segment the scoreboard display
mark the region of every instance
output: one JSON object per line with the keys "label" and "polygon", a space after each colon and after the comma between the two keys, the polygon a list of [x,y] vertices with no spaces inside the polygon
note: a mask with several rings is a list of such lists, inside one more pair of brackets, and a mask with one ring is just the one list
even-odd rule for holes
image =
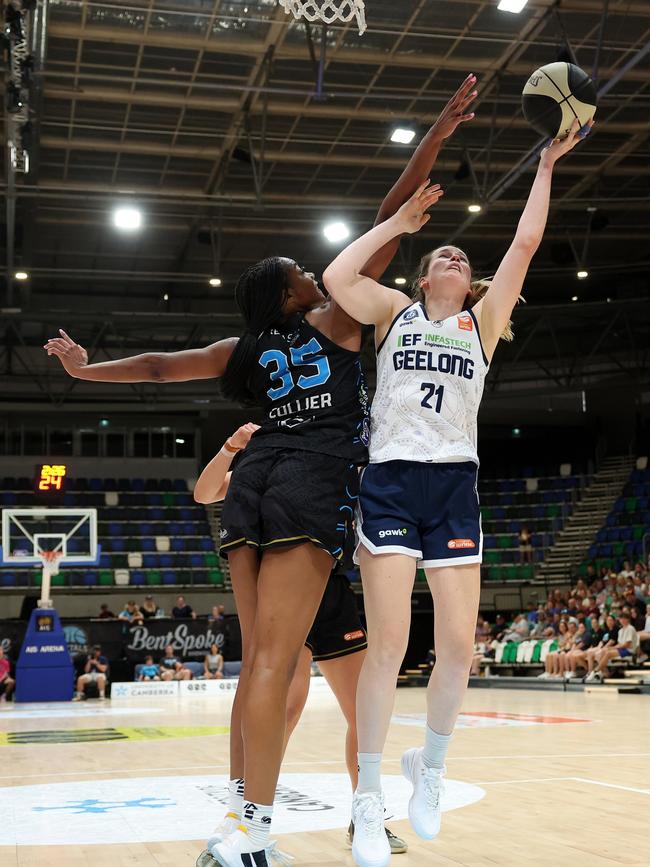
{"label": "scoreboard display", "polygon": [[36,470],[36,487],[39,492],[59,492],[63,491],[64,485],[64,481],[67,475],[67,465],[57,464],[38,464]]}

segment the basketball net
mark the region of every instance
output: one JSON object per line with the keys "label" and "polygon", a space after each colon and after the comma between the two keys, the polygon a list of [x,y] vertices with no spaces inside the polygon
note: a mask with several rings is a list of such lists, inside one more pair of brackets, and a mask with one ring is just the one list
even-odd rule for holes
{"label": "basketball net", "polygon": [[321,21],[328,25],[339,21],[346,23],[356,17],[360,36],[366,29],[364,0],[280,0],[281,5],[287,14],[292,13],[297,20],[303,18],[310,22]]}
{"label": "basketball net", "polygon": [[42,583],[41,588],[41,598],[38,602],[39,608],[52,608],[53,604],[50,595],[51,581],[52,577],[59,574],[60,568],[60,562],[63,555],[63,551],[56,551],[42,550],[38,552],[43,565]]}

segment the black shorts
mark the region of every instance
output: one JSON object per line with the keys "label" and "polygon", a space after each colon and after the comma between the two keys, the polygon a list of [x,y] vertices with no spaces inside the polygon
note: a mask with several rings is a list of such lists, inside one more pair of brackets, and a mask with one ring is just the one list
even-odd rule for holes
{"label": "black shorts", "polygon": [[246,544],[260,551],[310,542],[327,551],[337,560],[342,557],[347,531],[351,524],[358,495],[358,468],[346,458],[337,458],[319,453],[289,449],[259,448],[244,452],[233,473],[224,504],[221,523],[221,556],[227,556],[230,551]]}
{"label": "black shorts", "polygon": [[311,650],[314,661],[334,659],[357,652],[367,647],[367,638],[359,616],[355,595],[347,578],[335,571],[329,579],[313,625],[304,644]]}

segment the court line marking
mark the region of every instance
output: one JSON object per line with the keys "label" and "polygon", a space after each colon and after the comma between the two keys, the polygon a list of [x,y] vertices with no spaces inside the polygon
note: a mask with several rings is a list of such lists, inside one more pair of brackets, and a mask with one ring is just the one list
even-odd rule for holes
{"label": "court line marking", "polygon": [[[14,774],[0,775],[0,780],[27,779],[70,776],[82,777],[87,776],[112,776],[119,774],[156,773],[170,771],[176,772],[187,771],[229,771],[229,764],[204,764],[197,766],[178,766],[155,768],[148,767],[142,768],[96,770],[88,771],[58,771],[48,773],[26,774],[19,772]],[[600,753],[596,754],[539,754],[504,756],[500,755],[484,756],[460,756],[456,757],[448,756],[447,761],[472,761],[490,759],[531,759],[548,758],[553,759],[576,758],[642,758],[650,757],[650,753]],[[339,759],[292,762],[283,762],[283,768],[344,764],[344,757]],[[383,764],[395,764],[400,763],[402,759],[383,759]],[[555,779],[581,779],[579,778],[551,778]]]}
{"label": "court line marking", "polygon": [[490,785],[501,785],[524,784],[569,781],[605,787],[631,792],[637,794],[650,795],[650,789],[642,789],[616,784],[609,783],[602,781],[572,776],[564,777],[538,778],[509,780],[491,781],[472,781],[473,785],[481,786]]}

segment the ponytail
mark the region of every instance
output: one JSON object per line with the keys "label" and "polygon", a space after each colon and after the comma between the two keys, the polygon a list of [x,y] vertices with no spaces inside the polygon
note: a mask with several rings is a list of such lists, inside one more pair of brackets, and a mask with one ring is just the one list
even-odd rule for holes
{"label": "ponytail", "polygon": [[282,322],[289,287],[286,260],[279,257],[269,257],[251,266],[240,276],[235,288],[235,301],[245,323],[245,329],[238,341],[231,355],[221,380],[221,389],[224,396],[236,402],[250,403],[254,397],[250,388],[250,380],[257,361],[256,350],[258,338],[265,330]]}

